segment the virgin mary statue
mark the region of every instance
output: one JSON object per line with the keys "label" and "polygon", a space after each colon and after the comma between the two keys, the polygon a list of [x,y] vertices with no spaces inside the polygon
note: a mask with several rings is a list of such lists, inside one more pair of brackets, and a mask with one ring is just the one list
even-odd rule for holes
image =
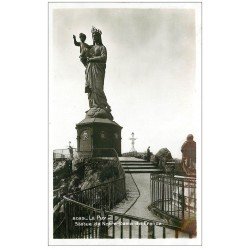
{"label": "virgin mary statue", "polygon": [[93,44],[87,53],[87,61],[85,74],[86,80],[85,92],[88,93],[89,105],[90,109],[86,112],[88,117],[96,117],[113,119],[111,113],[111,109],[107,101],[106,96],[104,92],[104,82],[106,66],[107,56],[107,52],[106,48],[102,43],[101,34],[103,33],[98,29],[92,27],[91,33],[92,31]]}

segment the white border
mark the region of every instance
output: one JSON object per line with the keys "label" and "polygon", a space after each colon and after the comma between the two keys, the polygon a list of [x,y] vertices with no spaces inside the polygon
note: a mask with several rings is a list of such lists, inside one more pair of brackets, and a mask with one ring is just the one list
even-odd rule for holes
{"label": "white border", "polygon": [[[49,216],[48,214],[49,222],[49,245],[196,245],[198,246],[202,244],[201,217],[201,167],[201,131],[201,98],[197,102],[196,108],[197,106],[196,114],[198,114],[197,121],[197,131],[199,131],[199,137],[197,134],[197,167],[198,165],[197,171],[197,237],[192,239],[134,239],[60,239],[53,239],[53,163],[52,154],[53,150],[50,146],[49,142]],[[141,9],[152,8],[156,9],[159,8],[190,9],[194,9],[196,14],[196,85],[196,89],[201,97],[201,1],[196,3],[49,3],[49,74],[51,73],[52,57],[51,49],[52,42],[51,38],[52,30],[52,13],[53,9],[82,8],[136,8]]]}

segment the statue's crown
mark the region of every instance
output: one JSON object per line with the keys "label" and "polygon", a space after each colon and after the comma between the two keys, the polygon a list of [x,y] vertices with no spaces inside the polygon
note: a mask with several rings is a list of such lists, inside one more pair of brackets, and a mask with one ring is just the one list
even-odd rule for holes
{"label": "statue's crown", "polygon": [[99,33],[101,36],[102,32],[100,29],[96,29],[93,25],[91,30],[92,34],[95,33]]}

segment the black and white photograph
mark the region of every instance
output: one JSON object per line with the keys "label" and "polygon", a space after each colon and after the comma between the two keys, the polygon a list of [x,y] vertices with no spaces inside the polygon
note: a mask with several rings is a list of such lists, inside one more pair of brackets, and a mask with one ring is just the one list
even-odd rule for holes
{"label": "black and white photograph", "polygon": [[127,243],[132,244],[134,240],[142,239],[141,244],[153,244],[157,240],[161,244],[199,244],[201,238],[200,215],[201,156],[200,152],[201,134],[201,4],[176,4],[156,4],[106,3],[84,4],[50,3],[49,8],[49,97],[50,196],[50,236],[51,244],[99,244],[97,240],[109,244]]}
{"label": "black and white photograph", "polygon": [[147,1],[79,1],[14,0],[1,2],[1,45],[0,49],[1,77],[1,200],[0,213],[1,249],[7,250],[20,249],[30,250],[88,248],[99,249],[140,250],[194,248],[203,250],[226,249],[248,249],[249,227],[250,222],[247,213],[249,205],[249,171],[248,162],[250,134],[249,108],[250,104],[249,92],[250,18],[249,11],[250,3],[246,0],[231,1],[215,0],[157,2]]}

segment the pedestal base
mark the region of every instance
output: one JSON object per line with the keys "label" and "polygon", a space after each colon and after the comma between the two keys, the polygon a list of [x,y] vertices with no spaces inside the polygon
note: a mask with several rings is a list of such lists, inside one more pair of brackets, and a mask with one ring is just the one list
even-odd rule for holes
{"label": "pedestal base", "polygon": [[77,135],[77,151],[81,153],[84,157],[94,157],[96,152],[100,156],[106,157],[115,156],[110,154],[112,154],[110,149],[115,149],[118,155],[121,156],[121,131],[122,127],[115,122],[108,119],[98,118],[86,118],[76,125]]}

